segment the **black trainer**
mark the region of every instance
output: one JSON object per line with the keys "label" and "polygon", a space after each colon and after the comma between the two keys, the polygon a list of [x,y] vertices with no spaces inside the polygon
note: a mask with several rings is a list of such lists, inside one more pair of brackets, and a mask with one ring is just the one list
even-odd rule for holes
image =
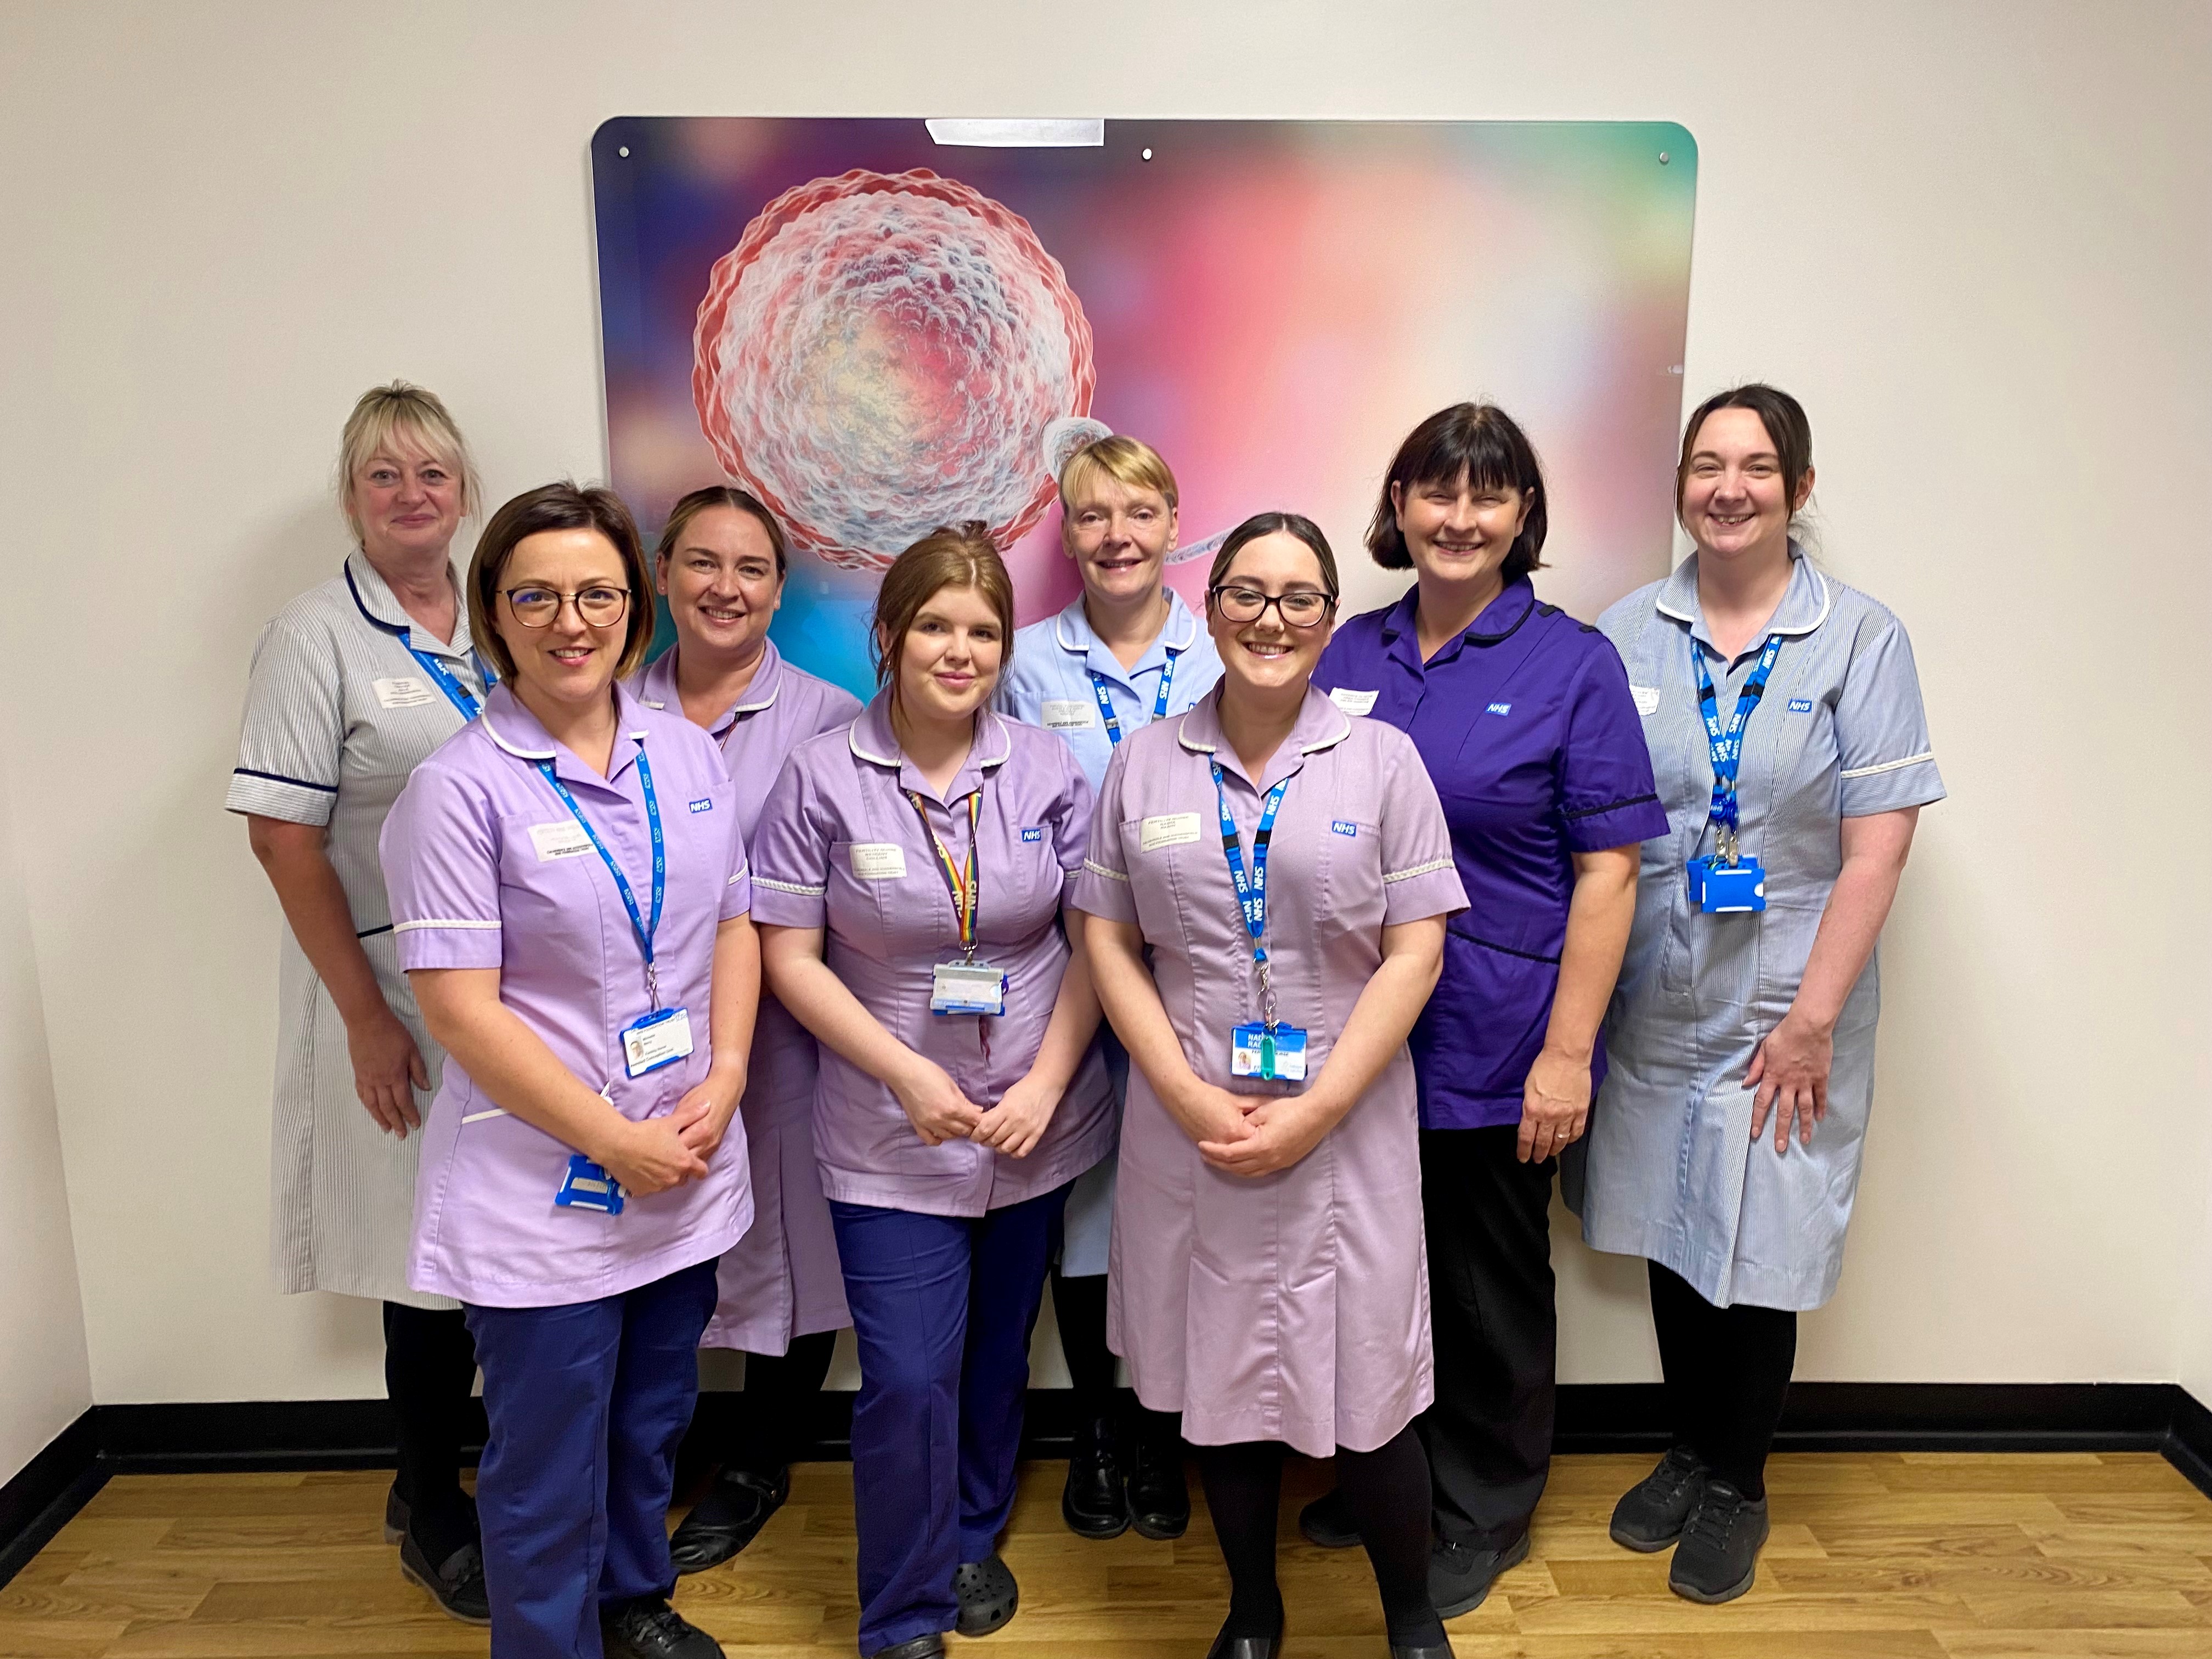
{"label": "black trainer", "polygon": [[396,1482],[387,1493],[383,1525],[383,1541],[388,1545],[398,1545],[405,1534],[410,1520],[410,1504],[399,1496]]}
{"label": "black trainer", "polygon": [[1061,1504],[1064,1522],[1072,1531],[1087,1539],[1102,1540],[1115,1538],[1129,1528],[1131,1514],[1111,1423],[1102,1417],[1080,1430],[1069,1462]]}
{"label": "black trainer", "polygon": [[983,1561],[959,1565],[953,1577],[953,1588],[958,1605],[957,1630],[963,1637],[975,1638],[988,1635],[1003,1627],[1014,1617],[1018,1607],[1018,1589],[1016,1578],[996,1552]]}
{"label": "black trainer", "polygon": [[491,1614],[480,1546],[472,1540],[451,1554],[441,1565],[433,1568],[411,1530],[404,1532],[399,1544],[399,1565],[404,1576],[425,1589],[443,1610],[457,1620],[476,1626],[489,1626]]}
{"label": "black trainer", "polygon": [[1769,1507],[1766,1499],[1749,1500],[1729,1482],[1709,1475],[1685,1527],[1670,1565],[1668,1587],[1679,1595],[1704,1604],[1729,1601],[1745,1594],[1753,1585],[1758,1553],[1770,1534]]}
{"label": "black trainer", "polygon": [[1127,1505],[1133,1524],[1139,1535],[1155,1541],[1180,1539],[1188,1528],[1191,1509],[1179,1437],[1155,1437],[1140,1434],[1136,1443],[1134,1467],[1127,1482]]}
{"label": "black trainer", "polygon": [[1328,1549],[1345,1549],[1358,1546],[1363,1540],[1340,1488],[1334,1488],[1302,1508],[1297,1522],[1301,1534],[1310,1543]]}
{"label": "black trainer", "polygon": [[734,1557],[749,1545],[788,1498],[791,1477],[787,1468],[772,1475],[726,1468],[676,1530],[671,1540],[671,1557],[679,1575],[705,1571]]}
{"label": "black trainer", "polygon": [[679,1615],[664,1598],[649,1597],[633,1601],[615,1608],[602,1608],[601,1626],[605,1659],[726,1659],[720,1642]]}
{"label": "black trainer", "polygon": [[1639,1553],[1655,1553],[1671,1546],[1680,1535],[1711,1472],[1705,1461],[1687,1447],[1678,1444],[1671,1447],[1650,1474],[1627,1492],[1616,1504],[1608,1534],[1618,1545]]}
{"label": "black trainer", "polygon": [[1479,1549],[1443,1540],[1437,1541],[1431,1551],[1429,1577],[1431,1595],[1439,1618],[1449,1620],[1475,1609],[1483,1602],[1497,1577],[1525,1560],[1531,1547],[1526,1533],[1504,1550]]}
{"label": "black trainer", "polygon": [[945,1651],[942,1633],[931,1632],[877,1651],[871,1659],[941,1659]]}
{"label": "black trainer", "polygon": [[1232,1636],[1227,1621],[1210,1645],[1206,1659],[1274,1659],[1283,1640],[1283,1622],[1279,1616],[1273,1636]]}

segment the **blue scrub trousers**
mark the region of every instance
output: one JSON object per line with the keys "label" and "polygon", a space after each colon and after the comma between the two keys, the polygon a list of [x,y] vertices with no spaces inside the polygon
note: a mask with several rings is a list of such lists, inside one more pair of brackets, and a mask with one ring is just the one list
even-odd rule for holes
{"label": "blue scrub trousers", "polygon": [[676,1450],[693,1413],[697,1388],[696,1347],[716,1303],[715,1261],[712,1259],[627,1292],[580,1304],[536,1308],[465,1307],[484,1381],[489,1437],[478,1469],[477,1503],[492,1620],[491,1659],[602,1659],[601,1606],[671,1593],[676,1583],[665,1530]]}
{"label": "blue scrub trousers", "polygon": [[1011,1511],[1029,1368],[1027,1353],[1068,1187],[974,1218],[945,1217],[833,1201],[830,1205],[862,1376],[851,1425],[860,1608],[859,1650],[865,1656],[928,1633],[953,1630],[958,1609],[951,1583],[957,1565],[992,1555]]}

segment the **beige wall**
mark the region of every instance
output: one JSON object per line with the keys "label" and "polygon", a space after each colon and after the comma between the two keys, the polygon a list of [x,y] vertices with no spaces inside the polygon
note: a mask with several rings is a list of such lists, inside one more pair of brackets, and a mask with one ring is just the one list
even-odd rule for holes
{"label": "beige wall", "polygon": [[[1923,1379],[2173,1378],[2187,1349],[2206,1380],[2208,890],[2193,845],[2212,805],[2203,637],[2212,587],[2199,508],[2208,443],[2209,15],[2200,3],[1769,5],[1747,14],[1620,4],[988,4],[121,5],[87,0],[0,13],[8,98],[0,106],[0,353],[13,394],[0,422],[11,553],[0,637],[16,671],[3,736],[59,1109],[96,1397],[106,1401],[370,1394],[379,1387],[372,1310],[271,1293],[263,1241],[277,912],[221,802],[250,641],[282,599],[334,568],[343,545],[324,489],[338,420],[364,384],[403,374],[445,393],[477,443],[493,495],[604,464],[586,141],[604,118],[649,112],[1237,114],[1674,118],[1698,137],[1701,179],[1686,389],[1764,374],[1800,392],[1815,416],[1829,561],[1911,624],[1952,800],[1929,812],[1890,935],[1880,1103],[1844,1290],[1805,1331],[1803,1376]],[[1565,1249],[1565,1375],[1591,1381],[1652,1374],[1638,1273]]]}

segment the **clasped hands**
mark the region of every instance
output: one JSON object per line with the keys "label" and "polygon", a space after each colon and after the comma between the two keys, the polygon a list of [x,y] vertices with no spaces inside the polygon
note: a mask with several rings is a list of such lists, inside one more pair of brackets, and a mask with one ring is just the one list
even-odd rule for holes
{"label": "clasped hands", "polygon": [[620,1116],[608,1127],[603,1144],[588,1153],[632,1196],[645,1196],[667,1190],[687,1180],[702,1180],[735,1113],[745,1084],[743,1066],[710,1068],[708,1077],[687,1092],[671,1112],[637,1121]]}
{"label": "clasped hands", "polygon": [[1310,1091],[1297,1095],[1239,1095],[1192,1076],[1168,1106],[1208,1164],[1225,1173],[1249,1178],[1267,1175],[1295,1165],[1313,1150],[1334,1124],[1335,1115]]}
{"label": "clasped hands", "polygon": [[969,1101],[944,1068],[916,1054],[904,1073],[890,1083],[919,1139],[933,1147],[953,1139],[964,1139],[1016,1158],[1025,1158],[1046,1133],[1065,1088],[1041,1082],[1032,1071],[1014,1082],[994,1106],[981,1109]]}

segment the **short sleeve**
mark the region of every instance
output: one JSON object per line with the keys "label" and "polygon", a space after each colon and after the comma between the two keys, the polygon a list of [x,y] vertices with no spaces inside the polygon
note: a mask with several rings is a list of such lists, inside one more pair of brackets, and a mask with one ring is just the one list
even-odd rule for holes
{"label": "short sleeve", "polygon": [[488,797],[463,775],[433,761],[416,767],[385,821],[379,842],[400,966],[404,969],[499,968],[503,961],[497,828]]}
{"label": "short sleeve", "polygon": [[280,617],[265,627],[254,649],[241,727],[239,756],[225,799],[227,810],[316,826],[326,825],[333,814],[340,777],[345,731],[338,656],[332,641]]}
{"label": "short sleeve", "polygon": [[1107,769],[1091,812],[1091,824],[1079,872],[1066,901],[1071,908],[1111,921],[1134,924],[1138,920],[1121,832],[1124,782],[1132,744],[1117,745]]}
{"label": "short sleeve", "polygon": [[1449,833],[1437,791],[1410,738],[1391,727],[1376,726],[1394,738],[1382,755],[1387,771],[1382,785],[1379,815],[1382,842],[1385,927],[1455,914],[1469,908],[1453,858]]}
{"label": "short sleeve", "polygon": [[799,927],[825,927],[829,858],[832,836],[818,820],[813,786],[806,769],[796,756],[783,768],[763,806],[751,848],[750,908],[756,923]]}
{"label": "short sleeve", "polygon": [[1571,851],[1590,852],[1632,844],[1668,833],[1668,819],[1656,791],[1649,750],[1619,651],[1601,634],[1587,636],[1590,649],[1571,690],[1560,763],[1559,801],[1565,838]]}
{"label": "short sleeve", "polygon": [[1853,653],[1834,714],[1840,769],[1840,816],[1862,817],[1928,804],[1943,799],[1946,792],[1935,760],[1911,645],[1904,627],[1893,617],[1884,617],[1884,624]]}
{"label": "short sleeve", "polygon": [[1083,869],[1091,833],[1094,797],[1089,781],[1075,762],[1072,750],[1066,744],[1054,742],[1060,752],[1061,783],[1052,804],[1050,822],[1055,854],[1063,870],[1062,904],[1071,904]]}

